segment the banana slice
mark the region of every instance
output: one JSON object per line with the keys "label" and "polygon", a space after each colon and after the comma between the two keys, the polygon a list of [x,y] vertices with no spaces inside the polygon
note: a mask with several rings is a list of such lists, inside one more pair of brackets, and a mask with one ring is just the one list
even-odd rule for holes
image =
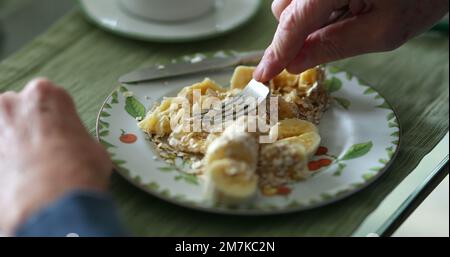
{"label": "banana slice", "polygon": [[207,166],[208,179],[207,184],[209,196],[215,201],[230,205],[239,204],[252,198],[257,191],[258,179],[255,173],[247,163],[230,159],[223,159],[214,162],[212,165]]}
{"label": "banana slice", "polygon": [[188,99],[192,104],[193,100],[193,93],[196,89],[200,91],[200,95],[205,95],[208,90],[210,90],[218,92],[223,92],[226,90],[223,88],[214,81],[208,78],[205,78],[202,82],[194,84],[191,86],[186,87],[181,90],[178,94],[179,97],[183,97]]}
{"label": "banana slice", "polygon": [[315,132],[309,132],[299,136],[287,138],[280,140],[280,142],[286,142],[290,144],[299,144],[303,146],[307,157],[310,158],[315,154],[320,144],[321,140],[321,138],[319,134]]}
{"label": "banana slice", "polygon": [[177,104],[172,103],[173,98],[165,98],[158,107],[149,113],[147,115],[142,121],[138,123],[138,127],[144,131],[150,134],[155,134],[163,136],[171,132],[170,120],[169,116],[170,118],[171,111],[175,111],[179,108]]}
{"label": "banana slice", "polygon": [[274,126],[270,129],[269,136],[272,140],[280,140],[286,138],[297,136],[310,132],[318,133],[317,127],[311,122],[299,119],[287,119],[280,121]]}
{"label": "banana slice", "polygon": [[308,70],[300,74],[300,77],[298,85],[299,94],[305,96],[307,96],[313,99],[315,97],[310,95],[315,91],[316,92],[323,90],[324,90],[324,86],[325,74],[324,69],[319,66],[316,67]]}
{"label": "banana slice", "polygon": [[318,79],[318,68],[312,68],[308,70],[307,70],[300,74],[300,79],[299,81],[300,85],[311,85],[315,83]]}
{"label": "banana slice", "polygon": [[233,75],[231,79],[230,84],[231,89],[242,89],[252,80],[253,76],[253,72],[255,71],[255,67],[245,66],[239,66],[235,68]]}
{"label": "banana slice", "polygon": [[298,83],[299,79],[299,76],[294,74],[292,74],[285,70],[282,71],[282,72],[275,77],[272,81],[273,84],[275,88],[288,87],[296,87]]}
{"label": "banana slice", "polygon": [[159,121],[159,117],[157,116],[155,112],[151,112],[153,113],[148,114],[142,121],[138,123],[138,127],[147,133],[152,134],[156,132],[156,125]]}
{"label": "banana slice", "polygon": [[223,133],[209,145],[203,161],[206,168],[205,174],[208,182],[207,190],[207,194],[214,196],[219,196],[213,199],[225,203],[231,203],[235,204],[247,200],[256,193],[257,183],[256,170],[258,159],[259,146],[255,134],[247,132],[247,128],[243,118],[239,120],[227,127]]}
{"label": "banana slice", "polygon": [[249,164],[253,168],[257,158],[253,148],[257,149],[257,147],[250,146],[253,142],[248,143],[244,140],[252,140],[252,138],[240,136],[232,140],[225,141],[221,138],[217,139],[210,144],[207,151],[205,158],[207,166],[213,164],[215,161],[227,158],[237,161],[241,161]]}
{"label": "banana slice", "polygon": [[255,169],[257,164],[257,158],[258,144],[255,135],[247,132],[245,127],[240,125],[237,120],[237,122],[231,125],[225,129],[221,136],[216,139],[210,144],[204,157],[206,165],[211,165],[215,161],[223,159],[231,159],[237,161],[241,161],[246,163],[253,169]]}

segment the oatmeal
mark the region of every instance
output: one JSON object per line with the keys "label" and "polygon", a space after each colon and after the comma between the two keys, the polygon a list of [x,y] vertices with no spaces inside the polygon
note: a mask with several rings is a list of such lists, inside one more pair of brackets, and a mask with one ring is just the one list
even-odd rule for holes
{"label": "oatmeal", "polygon": [[[202,82],[183,88],[177,96],[163,99],[161,103],[155,106],[139,124],[140,128],[148,134],[162,158],[170,161],[176,158],[182,158],[190,161],[194,174],[204,174],[211,195],[223,202],[235,203],[250,199],[259,189],[265,195],[273,195],[277,192],[287,193],[289,190],[286,186],[296,181],[307,179],[310,174],[307,163],[319,146],[320,136],[316,126],[329,105],[329,96],[324,86],[325,75],[323,70],[318,67],[297,75],[284,71],[268,83],[271,96],[277,99],[276,114],[279,122],[271,124],[268,131],[251,131],[249,125],[261,121],[260,117],[253,117],[249,114],[230,122],[221,122],[205,130],[195,130],[196,125],[203,126],[201,113],[212,106],[205,108],[204,103],[212,98],[217,99],[219,104],[236,96],[248,83],[252,78],[254,67],[241,66],[236,68],[231,80],[229,90],[222,87],[212,80],[207,78]],[[266,136],[271,139],[270,143],[262,143],[256,139],[260,136]],[[274,113],[267,113],[267,122]]]}

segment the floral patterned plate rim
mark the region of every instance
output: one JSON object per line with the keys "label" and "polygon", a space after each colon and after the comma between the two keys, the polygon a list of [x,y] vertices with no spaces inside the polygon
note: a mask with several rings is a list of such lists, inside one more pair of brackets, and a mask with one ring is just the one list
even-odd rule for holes
{"label": "floral patterned plate rim", "polygon": [[287,213],[315,208],[335,202],[358,192],[372,183],[387,170],[397,155],[400,145],[401,131],[397,115],[388,102],[374,89],[350,73],[336,67],[328,66],[326,86],[332,97],[331,107],[325,114],[319,127],[322,138],[322,145],[308,166],[310,170],[316,172],[310,179],[259,193],[255,200],[240,206],[227,206],[208,201],[204,196],[204,182],[201,177],[189,174],[189,164],[176,159],[173,166],[156,157],[155,150],[145,134],[138,129],[136,119],[142,118],[150,106],[165,96],[173,95],[183,87],[202,80],[205,76],[213,79],[225,86],[231,75],[232,69],[171,79],[164,81],[156,81],[138,85],[120,85],[107,97],[98,114],[96,126],[96,136],[111,155],[116,171],[135,186],[154,196],[177,205],[199,210],[216,213],[244,215],[263,215]]}

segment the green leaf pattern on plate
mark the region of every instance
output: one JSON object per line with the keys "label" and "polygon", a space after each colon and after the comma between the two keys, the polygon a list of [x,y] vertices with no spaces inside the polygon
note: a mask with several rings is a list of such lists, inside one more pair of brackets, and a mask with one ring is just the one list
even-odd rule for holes
{"label": "green leaf pattern on plate", "polygon": [[367,88],[364,92],[365,95],[376,94],[376,92],[373,88],[369,87],[367,87]]}
{"label": "green leaf pattern on plate", "polygon": [[110,115],[110,114],[104,111],[100,113],[100,117],[109,117]]}
{"label": "green leaf pattern on plate", "polygon": [[330,78],[332,79],[327,79],[325,82],[325,87],[330,94],[340,90],[342,87],[342,82],[339,78],[335,77]]}
{"label": "green leaf pattern on plate", "polygon": [[108,149],[111,148],[116,148],[116,146],[106,141],[107,140],[100,139],[100,142],[104,147]]}
{"label": "green leaf pattern on plate", "polygon": [[332,74],[336,74],[342,71],[339,67],[335,66],[330,66],[328,69],[328,71]]}
{"label": "green leaf pattern on plate", "polygon": [[169,166],[165,167],[160,167],[157,169],[163,172],[171,172],[176,170],[177,169],[173,166]]}
{"label": "green leaf pattern on plate", "polygon": [[118,98],[118,92],[116,91],[114,91],[111,96],[112,100],[111,99],[111,104],[115,104],[119,103]]}
{"label": "green leaf pattern on plate", "polygon": [[126,112],[136,119],[140,119],[144,118],[146,114],[146,110],[145,106],[141,103],[133,96],[130,96],[126,98],[125,110],[128,111]]}
{"label": "green leaf pattern on plate", "polygon": [[340,106],[345,109],[348,110],[351,104],[351,102],[347,99],[340,97],[333,97]]}
{"label": "green leaf pattern on plate", "polygon": [[338,169],[332,174],[335,176],[340,176],[346,167],[346,164],[345,164],[341,162],[339,163],[338,164]]}
{"label": "green leaf pattern on plate", "polygon": [[[325,85],[324,85],[329,94],[335,93],[341,89],[343,85],[342,81],[337,77],[335,76],[331,76],[331,78],[330,78],[325,81]],[[344,109],[347,110],[351,107],[351,102],[347,99],[343,97],[332,96],[331,98],[340,106]],[[331,74],[335,75],[339,73],[344,72],[346,76],[347,79],[352,80],[353,76],[351,73],[342,71],[339,67],[333,66],[328,66],[327,69],[328,73]]]}
{"label": "green leaf pattern on plate", "polygon": [[118,91],[122,93],[124,95],[125,99],[125,109],[127,113],[131,116],[136,119],[142,119],[145,117],[146,113],[146,109],[144,105],[134,96],[132,92],[128,90],[125,86],[121,85],[112,95],[112,102],[110,103],[118,103]]}
{"label": "green leaf pattern on plate", "polygon": [[356,144],[350,147],[342,158],[342,160],[349,160],[357,158],[363,156],[369,152],[373,146],[372,140],[364,143]]}
{"label": "green leaf pattern on plate", "polygon": [[199,183],[197,175],[189,173],[187,169],[191,169],[190,168],[186,161],[179,161],[177,157],[170,161],[172,162],[171,164],[165,163],[168,166],[158,167],[157,169],[162,172],[168,173],[172,172],[176,172],[176,176],[174,178],[175,181],[183,181],[189,184],[194,185],[199,185]]}
{"label": "green leaf pattern on plate", "polygon": [[383,101],[383,103],[375,107],[379,108],[386,109],[390,110],[391,108],[387,102],[385,101]]}

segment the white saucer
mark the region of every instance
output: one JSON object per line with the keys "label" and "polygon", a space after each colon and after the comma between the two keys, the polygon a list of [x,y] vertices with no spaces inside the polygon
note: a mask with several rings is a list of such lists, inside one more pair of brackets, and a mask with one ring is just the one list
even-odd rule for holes
{"label": "white saucer", "polygon": [[95,23],[107,30],[120,35],[142,40],[165,42],[178,42],[191,41],[208,38],[220,35],[238,27],[248,21],[258,11],[261,1],[259,0],[216,0],[216,8],[210,13],[198,18],[186,21],[178,22],[159,22],[140,18],[127,13],[120,5],[119,0],[79,0],[80,5],[88,18]]}

